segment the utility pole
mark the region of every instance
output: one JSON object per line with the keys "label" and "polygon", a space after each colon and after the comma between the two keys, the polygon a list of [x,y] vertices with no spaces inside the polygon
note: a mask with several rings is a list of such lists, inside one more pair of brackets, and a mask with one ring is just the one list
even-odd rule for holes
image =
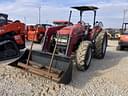
{"label": "utility pole", "polygon": [[123,19],[123,23],[125,23],[125,17],[126,13],[128,10],[128,9],[124,9]]}
{"label": "utility pole", "polygon": [[26,2],[26,4],[24,4],[24,6],[37,8],[38,12],[37,10],[38,14],[37,19],[37,23],[40,24],[41,22],[41,5],[37,5],[39,6],[33,4],[32,2]]}
{"label": "utility pole", "polygon": [[125,14],[126,10],[125,12],[126,9],[124,9],[123,16],[123,24],[125,20]]}
{"label": "utility pole", "polygon": [[24,15],[24,19],[23,17],[25,24],[26,22],[26,17]]}
{"label": "utility pole", "polygon": [[38,8],[39,10],[39,14],[38,19],[39,21],[38,22],[40,25],[41,21],[41,6],[39,6]]}

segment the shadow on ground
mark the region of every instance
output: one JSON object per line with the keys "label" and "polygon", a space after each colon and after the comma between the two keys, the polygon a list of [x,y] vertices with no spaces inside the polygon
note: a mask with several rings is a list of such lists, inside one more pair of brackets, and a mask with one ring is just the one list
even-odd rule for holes
{"label": "shadow on ground", "polygon": [[90,66],[88,70],[84,72],[77,71],[76,66],[75,68],[75,64],[74,67],[73,71],[72,82],[69,84],[72,86],[79,89],[82,89],[86,84],[87,83],[93,79],[93,78],[103,75],[103,72],[101,71],[104,71],[113,67],[119,64],[120,60],[123,58],[128,56],[127,53],[127,52],[118,51],[108,50],[104,59],[101,60],[97,59],[92,59],[91,65]]}

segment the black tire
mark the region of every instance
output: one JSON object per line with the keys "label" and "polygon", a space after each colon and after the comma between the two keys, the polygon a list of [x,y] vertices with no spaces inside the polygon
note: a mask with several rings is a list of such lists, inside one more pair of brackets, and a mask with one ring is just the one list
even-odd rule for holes
{"label": "black tire", "polygon": [[83,71],[87,70],[90,65],[90,64],[92,57],[92,43],[89,41],[82,41],[79,46],[76,52],[76,66],[78,70]]}
{"label": "black tire", "polygon": [[121,46],[120,45],[120,50],[125,50],[125,47]]}
{"label": "black tire", "polygon": [[4,41],[0,43],[0,47],[4,49],[0,50],[0,61],[3,60],[5,60],[15,58],[19,56],[20,54],[20,52],[16,44],[15,43],[15,42],[9,40],[5,40],[7,41]]}
{"label": "black tire", "polygon": [[124,47],[122,46],[117,46],[117,48],[115,49],[120,50],[124,50]]}
{"label": "black tire", "polygon": [[107,46],[108,38],[107,37],[107,33],[105,32],[100,32],[95,39],[95,45],[94,54],[94,58],[101,59],[103,59],[105,55]]}
{"label": "black tire", "polygon": [[116,50],[120,50],[120,46],[118,46],[117,45]]}
{"label": "black tire", "polygon": [[5,44],[4,47],[5,50],[4,53],[6,57],[13,57],[14,55],[14,57],[17,56],[18,56],[19,52],[19,50],[16,44],[12,41],[12,42]]}

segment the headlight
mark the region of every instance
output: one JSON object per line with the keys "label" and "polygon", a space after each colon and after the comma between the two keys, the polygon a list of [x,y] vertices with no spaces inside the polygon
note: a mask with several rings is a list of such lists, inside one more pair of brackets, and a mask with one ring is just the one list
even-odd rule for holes
{"label": "headlight", "polygon": [[58,41],[57,38],[55,38],[55,40],[59,42],[57,43],[66,43],[67,45],[69,37],[68,35],[61,35],[58,39]]}

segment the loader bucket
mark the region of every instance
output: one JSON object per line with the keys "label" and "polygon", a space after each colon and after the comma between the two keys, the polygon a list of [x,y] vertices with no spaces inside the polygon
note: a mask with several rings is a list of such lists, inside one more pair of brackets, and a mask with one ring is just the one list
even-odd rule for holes
{"label": "loader bucket", "polygon": [[54,59],[53,61],[51,70],[49,72],[49,63],[52,56],[52,54],[50,53],[41,52],[32,50],[32,52],[28,66],[26,63],[28,56],[29,52],[28,48],[24,53],[19,59],[19,60],[16,61],[9,64],[10,65],[25,69],[30,72],[34,73],[38,75],[43,76],[47,78],[51,79],[59,83],[67,84],[71,81],[72,77],[72,68],[73,66],[70,58],[69,57],[56,55],[55,54]]}
{"label": "loader bucket", "polygon": [[20,54],[20,52],[18,48],[14,42],[9,40],[5,40],[7,41],[0,42],[0,61],[5,60],[6,60],[18,57]]}

